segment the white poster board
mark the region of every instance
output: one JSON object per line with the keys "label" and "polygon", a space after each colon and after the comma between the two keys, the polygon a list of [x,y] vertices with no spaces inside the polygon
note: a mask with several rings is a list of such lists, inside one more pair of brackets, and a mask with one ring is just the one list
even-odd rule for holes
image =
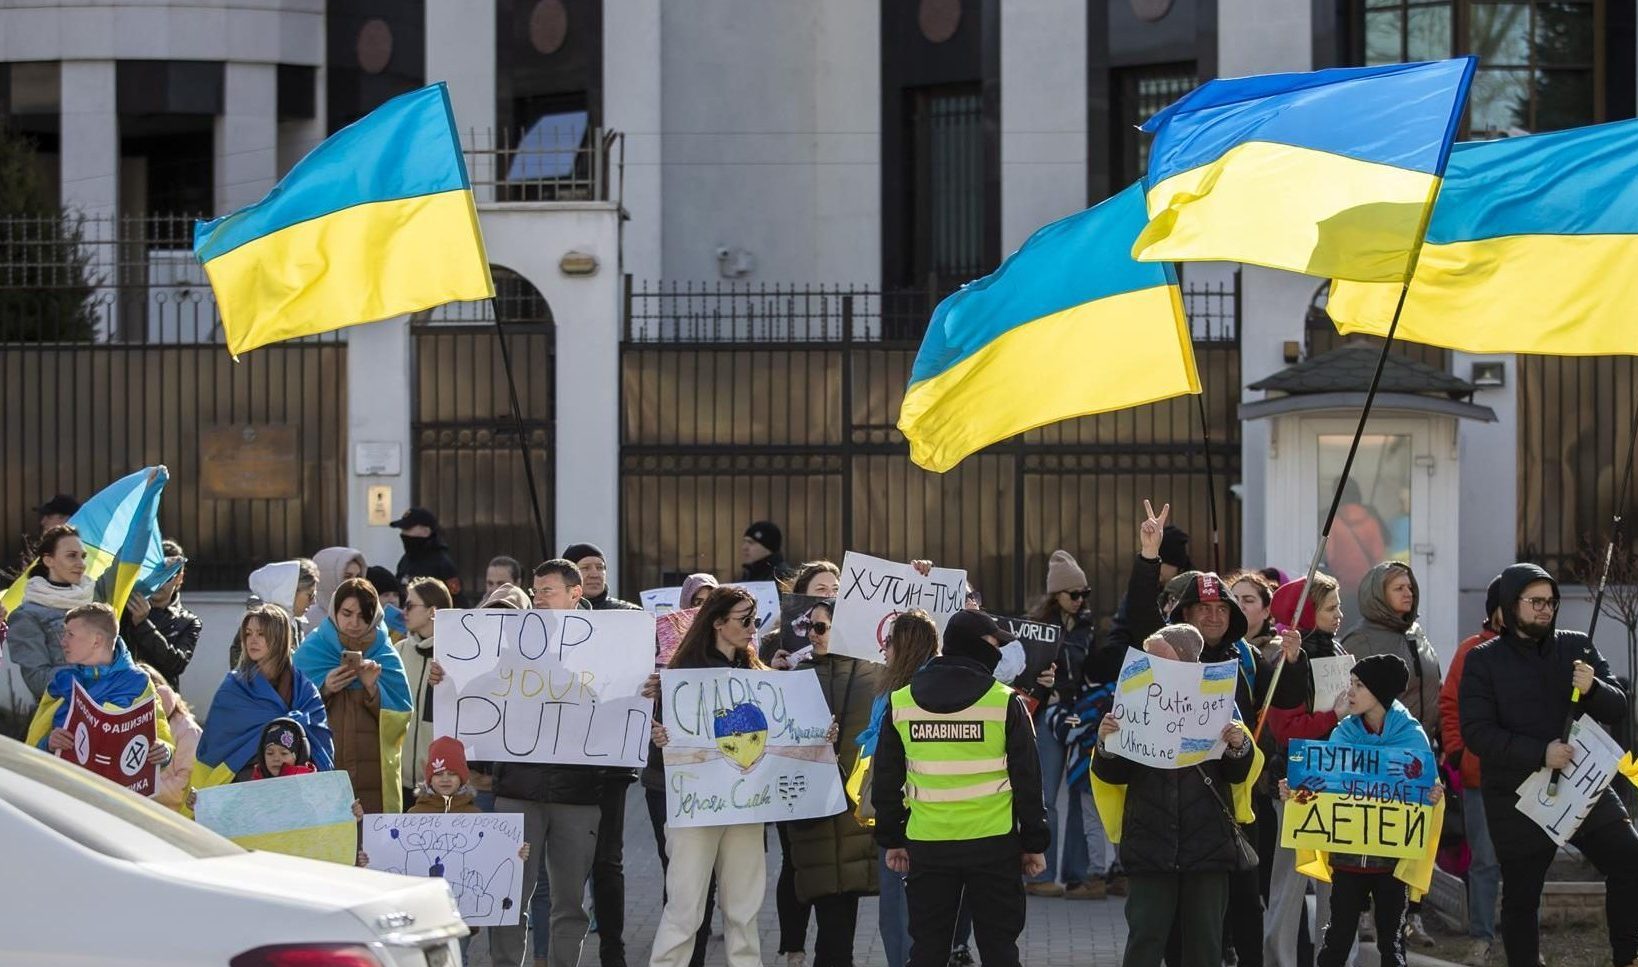
{"label": "white poster board", "polygon": [[[744,588],[755,596],[759,635],[767,635],[778,628],[780,616],[780,592],[777,584],[771,581],[735,583],[727,586]],[[680,587],[647,589],[640,593],[641,608],[652,614],[661,615],[681,608]]]}
{"label": "white poster board", "polygon": [[1339,695],[1347,691],[1350,684],[1351,670],[1357,659],[1351,655],[1341,655],[1334,657],[1311,658],[1310,662],[1314,683],[1313,711],[1320,712],[1331,710]]}
{"label": "white poster board", "polygon": [[367,814],[362,822],[362,850],[368,857],[370,869],[418,877],[439,877],[446,880],[467,926],[508,926],[520,922],[523,862],[518,855],[524,839],[524,817],[515,813],[430,813],[426,814]]}
{"label": "white poster board", "polygon": [[1617,773],[1617,765],[1624,754],[1621,748],[1590,716],[1582,715],[1571,726],[1568,743],[1573,751],[1572,765],[1561,771],[1555,796],[1549,797],[1547,792],[1552,770],[1544,767],[1529,776],[1518,788],[1518,810],[1541,826],[1559,847],[1569,842]]}
{"label": "white poster board", "polygon": [[883,660],[882,648],[890,632],[892,619],[901,613],[915,609],[926,611],[941,632],[951,616],[964,607],[967,571],[949,568],[933,568],[925,578],[909,565],[889,561],[849,550],[845,555],[829,647],[833,653],[879,662]]}
{"label": "white poster board", "polygon": [[1110,753],[1156,768],[1179,769],[1221,757],[1226,746],[1220,735],[1233,718],[1238,667],[1234,661],[1205,664],[1170,660],[1129,648],[1117,682],[1111,713],[1120,724],[1120,731],[1104,740]]}
{"label": "white poster board", "polygon": [[726,669],[661,671],[663,715],[670,743],[664,748],[667,825],[673,827],[713,826],[826,817],[840,813],[847,806],[834,746],[825,739],[832,716],[813,670],[775,672]]}
{"label": "white poster board", "polygon": [[434,639],[435,656],[445,670],[445,680],[433,689],[434,734],[462,741],[469,759],[637,767],[646,762],[652,705],[638,693],[654,666],[655,618],[644,611],[459,610],[445,609],[437,612]]}

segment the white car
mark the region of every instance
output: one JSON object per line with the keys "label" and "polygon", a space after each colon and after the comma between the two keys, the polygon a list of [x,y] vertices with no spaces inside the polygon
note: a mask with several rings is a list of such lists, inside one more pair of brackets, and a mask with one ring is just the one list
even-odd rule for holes
{"label": "white car", "polygon": [[444,880],[406,877],[241,848],[213,832],[82,769],[13,740],[0,738],[0,943],[0,964],[54,967],[108,964],[231,967],[455,967],[461,963],[457,939],[468,933]]}

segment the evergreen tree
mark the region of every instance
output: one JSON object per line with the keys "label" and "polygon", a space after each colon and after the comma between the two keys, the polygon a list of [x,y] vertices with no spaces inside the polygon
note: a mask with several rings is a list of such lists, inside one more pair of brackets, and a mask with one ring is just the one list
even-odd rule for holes
{"label": "evergreen tree", "polygon": [[65,213],[47,194],[39,176],[37,157],[32,142],[0,122],[0,343],[91,341],[95,326],[90,304],[94,292],[89,275],[89,253],[83,248],[80,220]]}

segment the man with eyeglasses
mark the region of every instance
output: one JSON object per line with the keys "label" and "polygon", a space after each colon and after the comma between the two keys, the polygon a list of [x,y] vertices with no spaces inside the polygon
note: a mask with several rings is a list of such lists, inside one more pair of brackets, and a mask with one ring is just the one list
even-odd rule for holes
{"label": "man with eyeglasses", "polygon": [[[575,967],[590,926],[582,901],[583,886],[591,874],[595,858],[605,776],[601,767],[515,762],[495,764],[495,813],[523,813],[526,839],[540,862],[525,862],[522,890],[524,916],[517,925],[492,928],[491,941],[493,963],[513,967],[529,964],[524,941],[531,923],[537,935],[550,934],[546,960],[553,967]],[[536,567],[533,577],[534,607],[545,610],[584,610],[582,578],[575,562],[554,558]],[[549,889],[549,923],[541,923],[544,903],[532,902],[538,885],[544,895]],[[540,882],[540,870],[547,871],[546,882]]]}
{"label": "man with eyeglasses", "polygon": [[148,597],[133,593],[129,598],[120,623],[120,634],[130,650],[134,661],[149,664],[161,673],[173,688],[180,687],[181,677],[192,660],[202,629],[202,620],[182,605],[180,592],[185,576],[186,558],[181,545],[167,539],[162,546],[167,566],[175,565],[179,568],[169,581]]}
{"label": "man with eyeglasses", "polygon": [[[1561,593],[1554,577],[1537,565],[1520,563],[1506,568],[1499,577],[1498,597],[1501,635],[1476,647],[1468,656],[1460,686],[1459,705],[1462,738],[1468,750],[1483,759],[1481,782],[1485,811],[1502,874],[1502,935],[1509,967],[1535,967],[1540,960],[1539,907],[1547,872],[1557,853],[1557,846],[1537,823],[1517,810],[1517,789],[1531,774],[1543,768],[1563,769],[1572,765],[1573,749],[1562,738],[1569,717],[1587,714],[1608,728],[1625,715],[1628,699],[1590,638],[1583,633],[1555,628]],[[1614,965],[1625,967],[1638,963],[1638,834],[1614,789],[1606,789],[1569,842],[1605,875],[1607,924]]]}

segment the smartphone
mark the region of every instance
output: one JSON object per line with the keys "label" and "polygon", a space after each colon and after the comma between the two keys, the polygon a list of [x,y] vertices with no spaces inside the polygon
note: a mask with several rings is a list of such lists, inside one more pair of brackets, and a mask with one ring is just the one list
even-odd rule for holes
{"label": "smartphone", "polygon": [[347,650],[342,652],[341,660],[342,664],[351,668],[356,669],[360,667],[364,658],[361,653],[354,651]]}

